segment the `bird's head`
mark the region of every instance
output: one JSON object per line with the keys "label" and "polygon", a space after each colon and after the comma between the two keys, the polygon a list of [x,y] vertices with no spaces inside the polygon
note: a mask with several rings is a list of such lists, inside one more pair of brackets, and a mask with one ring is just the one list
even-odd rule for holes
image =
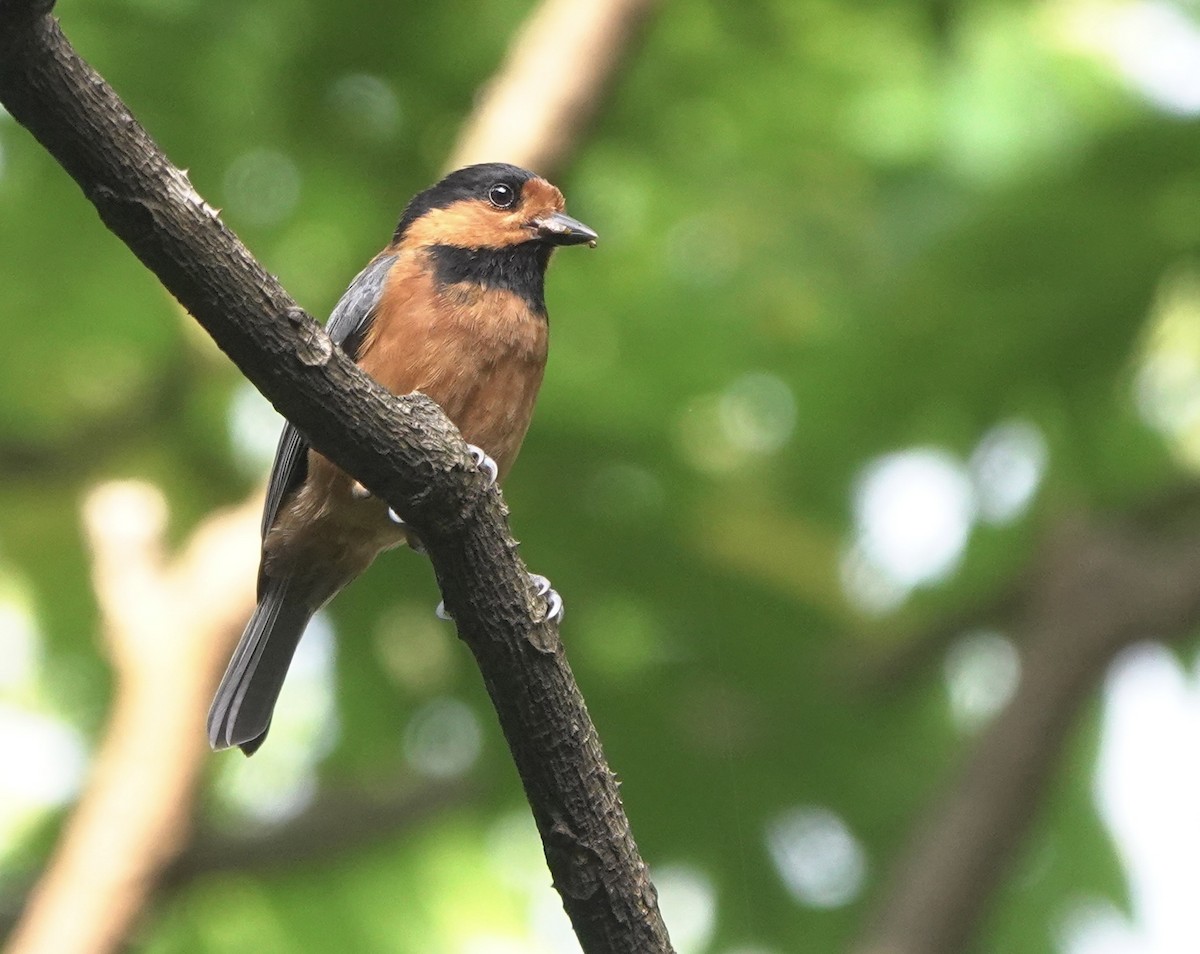
{"label": "bird's head", "polygon": [[507,249],[528,244],[548,250],[554,246],[586,244],[594,247],[597,237],[594,231],[564,213],[563,194],[548,181],[524,169],[504,163],[487,163],[465,167],[451,173],[435,185],[414,197],[407,206],[397,227],[393,241],[413,247],[445,246],[481,249]]}

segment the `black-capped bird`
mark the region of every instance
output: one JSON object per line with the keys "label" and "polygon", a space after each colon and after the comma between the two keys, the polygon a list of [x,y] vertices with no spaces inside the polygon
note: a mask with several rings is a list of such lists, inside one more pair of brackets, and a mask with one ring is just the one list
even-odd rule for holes
{"label": "black-capped bird", "polygon": [[[544,292],[544,274],[555,246],[595,243],[596,233],[565,214],[562,192],[540,176],[508,164],[490,163],[461,168],[409,201],[389,245],[357,276],[336,306],[325,328],[330,336],[370,376],[397,395],[419,391],[436,401],[459,429],[480,466],[501,481],[512,466],[529,425],[547,357],[548,329]],[[315,450],[290,423],[283,428],[269,482],[263,518],[257,607],[243,634],[215,696],[208,718],[209,743],[217,749],[238,745],[249,756],[262,744],[293,653],[311,617],[384,551],[410,541],[404,526],[390,516],[386,505]]]}

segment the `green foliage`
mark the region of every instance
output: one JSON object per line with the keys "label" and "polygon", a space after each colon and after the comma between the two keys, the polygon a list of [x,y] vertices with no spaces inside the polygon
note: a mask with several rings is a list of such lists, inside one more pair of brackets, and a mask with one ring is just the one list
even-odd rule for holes
{"label": "green foliage", "polygon": [[[987,598],[1023,566],[1042,520],[1064,505],[1127,503],[1178,477],[1165,449],[1134,411],[1130,374],[1163,275],[1197,251],[1200,128],[1154,111],[1046,25],[1052,14],[1020,3],[885,4],[776,0],[739,4],[680,0],[665,7],[561,183],[573,212],[602,234],[598,251],[560,253],[550,274],[551,361],[534,426],[506,493],[527,563],[552,578],[569,607],[563,637],[615,769],[643,852],[653,867],[687,866],[711,881],[717,907],[712,943],[691,950],[844,950],[914,819],[972,742],[950,719],[939,654],[897,686],[865,688],[869,667],[950,609]],[[308,309],[325,314],[362,263],[387,239],[406,197],[435,178],[459,124],[531,3],[352,4],[170,0],[63,1],[57,9],[68,33],[227,221]],[[44,640],[39,703],[95,737],[108,694],[76,519],[81,494],[100,478],[138,475],[164,486],[179,535],[214,506],[243,497],[259,475],[233,453],[227,421],[239,380],[22,128],[0,117],[0,300],[8,325],[0,384],[0,575],[23,581]],[[407,771],[405,738],[423,705],[449,697],[465,704],[483,729],[472,775],[486,794],[415,832],[283,873],[208,877],[166,899],[138,942],[145,951],[467,950],[470,937],[525,935],[531,882],[546,890],[531,827],[521,823],[518,785],[467,652],[429,618],[437,595],[423,560],[406,552],[386,557],[335,604],[337,735],[316,772],[322,784],[366,784]],[[978,528],[959,571],[894,616],[866,617],[844,595],[838,564],[851,541],[854,482],[869,460],[906,447],[940,447],[965,459],[989,428],[1015,418],[1034,424],[1046,442],[1048,469],[1036,506],[1016,523]],[[978,950],[1049,952],[1066,908],[1082,894],[1122,898],[1122,879],[1090,798],[1091,741],[1076,743]],[[799,805],[836,811],[866,851],[866,886],[828,910],[796,902],[770,861],[768,826]],[[269,771],[271,749],[315,752],[315,739],[282,733],[237,776]]]}

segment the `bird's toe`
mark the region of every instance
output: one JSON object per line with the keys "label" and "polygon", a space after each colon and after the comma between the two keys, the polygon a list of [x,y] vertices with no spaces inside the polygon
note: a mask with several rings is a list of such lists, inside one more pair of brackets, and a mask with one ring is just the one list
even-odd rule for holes
{"label": "bird's toe", "polygon": [[533,584],[538,595],[545,599],[547,606],[547,612],[546,619],[552,621],[556,620],[561,622],[565,614],[565,607],[562,598],[552,586],[548,578],[539,574],[530,574],[530,579]]}
{"label": "bird's toe", "polygon": [[489,456],[480,448],[474,445],[468,444],[468,450],[476,466],[488,478],[488,486],[494,485],[498,479],[498,466],[493,458]]}

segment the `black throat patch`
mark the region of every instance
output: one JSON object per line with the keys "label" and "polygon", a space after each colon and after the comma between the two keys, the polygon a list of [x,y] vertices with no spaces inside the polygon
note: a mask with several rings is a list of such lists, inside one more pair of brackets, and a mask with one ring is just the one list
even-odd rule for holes
{"label": "black throat patch", "polygon": [[537,314],[545,317],[544,278],[552,248],[539,242],[529,242],[502,248],[466,248],[448,245],[435,245],[426,247],[433,264],[437,283],[442,286],[470,282],[486,289],[500,289],[516,295]]}

